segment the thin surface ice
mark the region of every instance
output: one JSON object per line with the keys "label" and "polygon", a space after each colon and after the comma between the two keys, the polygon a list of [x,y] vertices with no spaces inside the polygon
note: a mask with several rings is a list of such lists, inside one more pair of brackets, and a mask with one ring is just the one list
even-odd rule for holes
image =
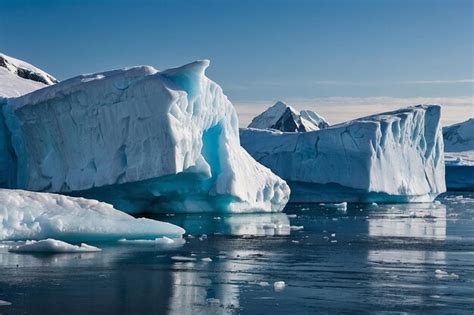
{"label": "thin surface ice", "polygon": [[323,129],[329,126],[326,120],[321,116],[311,111],[307,110],[299,112],[291,106],[284,103],[284,102],[279,101],[261,114],[255,117],[249,125],[248,128],[263,129],[273,129],[288,132],[303,132]]}
{"label": "thin surface ice", "polygon": [[339,202],[343,201],[356,202],[424,202],[431,201],[439,194],[445,192],[443,142],[440,124],[440,105],[420,105],[391,112],[369,116],[333,126],[313,132],[297,133],[252,129],[240,129],[241,145],[258,161],[287,181],[292,190],[291,202]]}
{"label": "thin surface ice", "polygon": [[449,190],[474,190],[474,118],[469,119],[469,120],[443,128],[443,135],[445,146],[446,176],[446,185]]}
{"label": "thin surface ice", "polygon": [[236,111],[219,86],[204,75],[210,61],[202,60],[180,67],[160,72],[151,67],[143,66],[79,76],[15,99],[9,99],[3,109],[5,129],[1,157],[6,162],[0,165],[0,183],[3,187],[63,193],[105,201],[126,212],[192,212],[215,211],[226,212],[281,211],[289,198],[289,186],[268,169],[259,164],[240,146]]}
{"label": "thin surface ice", "polygon": [[53,238],[58,240],[75,242],[84,241],[111,241],[124,238],[131,239],[153,239],[165,236],[171,238],[181,237],[185,231],[181,228],[172,224],[144,218],[137,219],[112,207],[111,205],[93,200],[46,193],[40,193],[18,190],[12,190],[0,189],[0,240],[25,240]]}
{"label": "thin surface ice", "polygon": [[50,239],[38,240],[40,241],[30,240],[27,241],[23,244],[19,245],[15,245],[9,249],[10,252],[25,253],[66,253],[89,252],[98,252],[102,249],[83,243],[79,245],[73,245],[62,241],[49,238]]}

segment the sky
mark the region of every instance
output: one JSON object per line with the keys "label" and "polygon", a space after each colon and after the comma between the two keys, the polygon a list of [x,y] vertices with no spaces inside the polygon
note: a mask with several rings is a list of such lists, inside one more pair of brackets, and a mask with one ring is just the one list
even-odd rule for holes
{"label": "sky", "polygon": [[443,105],[443,124],[455,123],[474,116],[474,0],[335,0],[319,1],[289,0],[201,0],[150,1],[140,0],[77,0],[47,1],[0,0],[0,52],[30,62],[61,80],[80,74],[138,65],[151,65],[159,69],[179,66],[198,59],[211,59],[207,75],[221,85],[236,108],[243,127],[254,116],[279,99],[299,109],[313,109],[334,123],[378,112],[421,103],[439,103]]}

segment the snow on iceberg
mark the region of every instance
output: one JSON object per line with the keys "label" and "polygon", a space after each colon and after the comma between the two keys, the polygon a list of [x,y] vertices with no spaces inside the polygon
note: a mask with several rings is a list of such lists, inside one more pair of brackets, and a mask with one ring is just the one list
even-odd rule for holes
{"label": "snow on iceberg", "polygon": [[299,112],[292,107],[280,101],[279,101],[261,114],[255,117],[249,125],[248,128],[263,129],[273,129],[288,132],[303,132],[323,129],[329,126],[329,125],[325,119],[312,111],[306,110]]}
{"label": "snow on iceberg", "polygon": [[83,243],[79,245],[73,245],[62,241],[49,238],[50,239],[38,240],[40,241],[30,240],[27,241],[23,244],[14,246],[8,249],[10,252],[23,253],[66,253],[89,252],[98,252],[102,249]]}
{"label": "snow on iceberg", "polygon": [[471,118],[466,121],[443,128],[443,134],[445,146],[446,180],[446,185],[449,190],[474,190],[474,118]]}
{"label": "snow on iceberg", "polygon": [[240,129],[241,145],[258,161],[269,168],[288,182],[292,190],[291,201],[298,202],[339,202],[343,201],[358,202],[418,202],[431,201],[439,194],[445,191],[444,172],[443,143],[440,125],[440,105],[421,105],[390,112],[369,116],[333,126],[317,131],[301,133],[287,133],[268,130]]}
{"label": "snow on iceberg", "polygon": [[58,82],[55,78],[42,70],[35,67],[28,63],[0,53],[0,97],[15,97],[23,95],[33,91]]}
{"label": "snow on iceberg", "polygon": [[48,193],[40,193],[18,190],[0,189],[0,240],[25,240],[53,238],[64,241],[112,241],[124,238],[131,239],[153,239],[165,236],[171,238],[181,237],[185,231],[181,228],[171,224],[143,218],[136,219],[129,215],[115,209],[111,205],[93,200],[89,200]]}
{"label": "snow on iceberg", "polygon": [[76,77],[12,100],[2,107],[7,130],[2,133],[9,135],[1,155],[5,163],[0,165],[1,183],[4,187],[71,194],[106,201],[127,212],[156,211],[217,211],[228,212],[281,211],[289,198],[289,189],[286,183],[257,162],[240,146],[237,114],[220,87],[204,75],[210,61],[202,60],[181,67],[159,72],[152,67],[142,66]]}

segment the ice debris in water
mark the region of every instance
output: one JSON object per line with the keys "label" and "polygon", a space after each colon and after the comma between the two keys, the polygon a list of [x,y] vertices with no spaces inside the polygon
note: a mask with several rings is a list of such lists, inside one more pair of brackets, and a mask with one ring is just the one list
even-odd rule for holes
{"label": "ice debris in water", "polygon": [[336,209],[342,211],[346,211],[347,209],[347,202],[342,202],[340,203],[327,204],[325,205],[327,208]]}
{"label": "ice debris in water", "polygon": [[284,281],[278,281],[274,282],[274,288],[276,291],[280,291],[284,289],[286,285]]}
{"label": "ice debris in water", "polygon": [[38,240],[40,241],[31,240],[27,241],[23,244],[14,246],[8,249],[10,252],[25,253],[30,252],[53,253],[66,253],[89,252],[97,252],[102,250],[99,248],[82,243],[79,245],[73,245],[59,240],[51,239]]}
{"label": "ice debris in water", "polygon": [[127,244],[148,245],[183,245],[186,241],[182,238],[176,238],[160,237],[162,238],[148,239],[122,239],[118,240],[119,243],[123,244]]}
{"label": "ice debris in water", "polygon": [[7,301],[1,300],[0,301],[0,306],[7,306],[12,305],[12,303]]}
{"label": "ice debris in water", "polygon": [[290,230],[292,231],[296,231],[304,229],[304,226],[290,226]]}
{"label": "ice debris in water", "polygon": [[451,273],[451,274],[443,270],[439,269],[435,270],[435,276],[440,279],[457,279],[460,277],[457,274],[453,273]]}
{"label": "ice debris in water", "polygon": [[206,262],[212,262],[212,259],[208,257],[204,257],[206,258],[202,258],[201,261]]}
{"label": "ice debris in water", "polygon": [[198,260],[194,257],[178,256],[172,256],[171,259],[176,261],[185,262],[192,262]]}
{"label": "ice debris in water", "polygon": [[260,286],[265,287],[271,285],[269,283],[265,281],[262,281],[258,283],[259,285]]}

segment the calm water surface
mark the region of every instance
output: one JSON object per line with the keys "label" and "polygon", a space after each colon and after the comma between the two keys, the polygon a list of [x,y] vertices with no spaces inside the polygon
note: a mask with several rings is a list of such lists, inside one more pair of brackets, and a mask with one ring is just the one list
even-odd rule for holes
{"label": "calm water surface", "polygon": [[[104,251],[97,253],[37,255],[8,253],[6,246],[0,249],[0,314],[162,314],[227,314],[383,313],[401,312],[438,314],[457,313],[474,314],[474,193],[448,193],[439,198],[440,204],[386,205],[349,205],[347,212],[318,205],[294,204],[287,207],[284,214],[252,215],[180,215],[154,217],[183,226],[192,237],[187,237],[184,245],[176,246],[98,243]],[[287,286],[282,290],[274,290],[274,281],[284,281]]]}

